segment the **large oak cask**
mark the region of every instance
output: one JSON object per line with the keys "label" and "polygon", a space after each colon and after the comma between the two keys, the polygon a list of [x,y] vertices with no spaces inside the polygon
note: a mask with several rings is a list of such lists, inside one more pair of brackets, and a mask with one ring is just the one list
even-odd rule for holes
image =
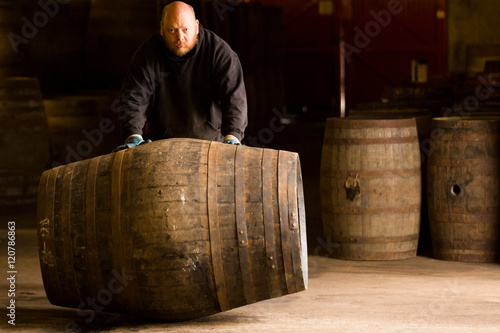
{"label": "large oak cask", "polygon": [[[422,201],[420,228],[418,245],[419,249],[425,252],[431,252],[432,243],[431,239],[427,205],[426,189],[427,159],[427,151],[429,143],[433,113],[430,109],[426,108],[394,107],[383,108],[384,103],[380,103],[383,105],[378,104],[372,109],[367,106],[358,106],[358,109],[349,110],[349,118],[368,119],[392,119],[415,118],[420,149],[422,185],[421,193],[422,195]],[[402,87],[398,89],[394,88],[395,91],[406,90]],[[418,88],[414,89],[418,92]]]}
{"label": "large oak cask", "polygon": [[428,165],[428,198],[430,222],[434,256],[441,259],[471,262],[492,262],[500,259],[500,117],[471,117],[467,118],[449,117],[447,118],[434,118],[433,123],[433,143]]}
{"label": "large oak cask", "polygon": [[398,108],[394,107],[392,108],[388,107],[386,108],[380,107],[371,109],[359,107],[358,109],[353,109],[349,111],[348,118],[367,119],[392,119],[415,118],[419,140],[421,142],[429,138],[430,134],[431,124],[433,116],[431,110],[424,108],[418,108],[402,107]]}
{"label": "large oak cask", "polygon": [[322,214],[325,234],[332,245],[332,257],[344,259],[361,260],[390,260],[411,258],[416,255],[419,234],[421,203],[421,175],[419,146],[415,119],[366,119],[328,118],[326,124],[321,164],[320,183]]}
{"label": "large oak cask", "polygon": [[307,286],[307,254],[303,188],[298,154],[291,152],[231,145],[194,139],[167,139],[51,169],[43,174],[40,184],[38,207],[40,261],[45,290],[51,303],[69,307],[91,307],[87,299],[101,300],[102,310],[174,321],[201,317],[259,301],[305,290]]}

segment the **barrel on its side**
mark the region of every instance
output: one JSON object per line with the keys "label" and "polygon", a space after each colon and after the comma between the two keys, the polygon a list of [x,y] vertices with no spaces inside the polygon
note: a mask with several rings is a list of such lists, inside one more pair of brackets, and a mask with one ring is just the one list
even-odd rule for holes
{"label": "barrel on its side", "polygon": [[493,262],[500,259],[500,117],[472,117],[466,118],[450,117],[448,118],[434,118],[433,123],[433,133],[432,152],[429,157],[428,170],[428,198],[430,222],[434,256],[439,259],[472,262]]}
{"label": "barrel on its side", "polygon": [[307,286],[307,257],[304,203],[299,159],[297,153],[232,145],[193,139],[168,139],[48,170],[43,174],[40,184],[38,208],[40,261],[45,290],[51,303],[69,307],[81,307],[89,297],[104,300],[103,310],[174,321],[201,317],[259,301],[304,290]]}
{"label": "barrel on its side", "polygon": [[30,203],[35,203],[37,198],[37,192],[40,175],[49,167],[49,139],[47,123],[44,111],[39,83],[36,78],[13,77],[9,78],[0,78],[0,154],[1,158],[0,163],[0,205],[12,205]]}
{"label": "barrel on its side", "polygon": [[416,255],[419,234],[421,203],[421,180],[420,157],[415,119],[366,119],[328,118],[326,123],[321,166],[321,201],[323,221],[326,236],[333,245],[331,254],[334,258],[360,260],[390,260],[411,258]]}

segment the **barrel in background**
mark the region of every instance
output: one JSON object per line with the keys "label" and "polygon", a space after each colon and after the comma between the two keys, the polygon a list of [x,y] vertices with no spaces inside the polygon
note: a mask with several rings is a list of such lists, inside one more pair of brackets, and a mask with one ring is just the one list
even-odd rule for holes
{"label": "barrel in background", "polygon": [[[354,109],[349,111],[349,117],[359,119],[392,119],[415,118],[419,143],[421,158],[421,165],[422,187],[421,191],[422,199],[421,219],[419,237],[419,252],[431,252],[431,240],[426,195],[427,153],[433,116],[433,112],[429,109],[425,108],[393,107],[388,106],[384,109],[383,104],[379,104],[370,109],[367,105],[359,106],[359,109]],[[395,93],[401,90],[394,88]],[[404,95],[404,90],[398,94]]]}
{"label": "barrel in background", "polygon": [[418,137],[419,141],[423,141],[429,138],[433,113],[429,109],[397,107],[393,108],[390,107],[386,108],[379,107],[381,108],[368,109],[364,108],[354,109],[350,110],[348,114],[349,118],[366,119],[392,119],[415,118]]}
{"label": "barrel in background", "polygon": [[118,122],[118,113],[111,110],[119,93],[100,92],[75,95],[62,95],[52,98],[48,98],[43,101],[48,122],[51,141],[51,160],[55,165],[71,163],[109,153],[115,148],[122,143]]}
{"label": "barrel in background", "polygon": [[434,256],[439,259],[473,262],[492,262],[500,259],[500,117],[472,117],[466,118],[451,117],[447,118],[434,118],[433,123],[433,140],[432,153],[429,157],[428,170],[428,200]]}
{"label": "barrel in background", "polygon": [[40,182],[38,207],[40,260],[45,289],[51,303],[76,308],[89,297],[95,297],[119,273],[131,277],[121,292],[113,294],[106,311],[177,321],[200,317],[263,300],[304,290],[307,286],[307,250],[302,180],[298,155],[290,152],[230,145],[193,139],[169,139],[58,167],[45,172]]}
{"label": "barrel in background", "polygon": [[364,260],[390,260],[411,258],[416,255],[420,223],[421,201],[421,180],[420,157],[415,119],[367,119],[329,118],[326,125],[321,163],[320,182],[322,214],[325,233],[332,245],[332,257],[343,259]]}
{"label": "barrel in background", "polygon": [[49,138],[47,124],[38,80],[34,78],[12,77],[10,78],[0,78],[0,124],[1,128],[0,145],[1,158],[0,163],[0,204],[5,205],[32,203],[36,202],[38,184],[41,173],[49,167]]}

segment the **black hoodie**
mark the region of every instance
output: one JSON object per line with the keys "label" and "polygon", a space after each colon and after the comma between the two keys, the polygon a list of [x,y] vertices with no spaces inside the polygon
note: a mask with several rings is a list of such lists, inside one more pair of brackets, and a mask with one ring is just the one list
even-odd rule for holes
{"label": "black hoodie", "polygon": [[122,134],[124,139],[133,134],[144,135],[146,120],[149,128],[148,137],[154,140],[177,137],[184,137],[222,141],[223,136],[230,134],[242,140],[247,123],[247,102],[242,69],[238,56],[226,42],[209,30],[203,28],[200,23],[197,45],[185,57],[179,57],[168,51],[160,33],[155,34],[139,47],[132,60],[121,90],[119,111]]}

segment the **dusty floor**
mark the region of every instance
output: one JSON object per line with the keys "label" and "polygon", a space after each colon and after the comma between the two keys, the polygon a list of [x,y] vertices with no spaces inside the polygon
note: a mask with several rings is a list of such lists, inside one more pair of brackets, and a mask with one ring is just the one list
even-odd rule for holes
{"label": "dusty floor", "polygon": [[[398,261],[364,262],[332,259],[327,257],[328,248],[315,243],[310,243],[309,272],[309,289],[302,292],[256,303],[193,321],[177,323],[164,323],[116,314],[99,313],[91,320],[91,312],[84,317],[79,315],[76,310],[50,305],[44,292],[38,258],[36,232],[34,228],[35,218],[32,209],[14,212],[2,211],[0,225],[0,268],[1,272],[0,289],[1,316],[0,331],[33,332],[64,332],[66,327],[76,327],[75,332],[253,332],[493,332],[500,332],[500,264],[477,264],[443,261],[420,255],[414,258]],[[6,230],[8,221],[16,221],[16,309],[15,326],[8,324],[8,280]]]}

